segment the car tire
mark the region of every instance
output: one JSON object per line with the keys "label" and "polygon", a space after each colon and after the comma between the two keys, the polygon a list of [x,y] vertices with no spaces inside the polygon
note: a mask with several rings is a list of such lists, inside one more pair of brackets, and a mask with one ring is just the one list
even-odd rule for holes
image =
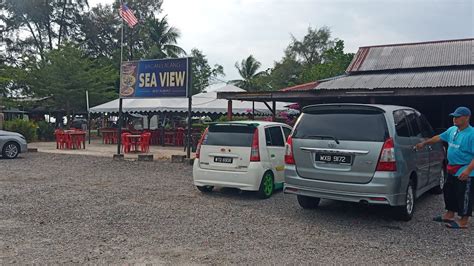
{"label": "car tire", "polygon": [[20,146],[15,142],[8,142],[3,146],[2,153],[3,158],[9,159],[13,159],[17,157],[20,152]]}
{"label": "car tire", "polygon": [[258,194],[259,198],[264,199],[271,197],[274,191],[274,179],[273,174],[269,171],[267,171],[263,176],[259,187]]}
{"label": "car tire", "polygon": [[415,209],[415,203],[416,199],[415,190],[415,186],[413,180],[410,180],[408,185],[407,188],[406,193],[405,204],[404,205],[395,207],[395,219],[402,221],[409,221],[412,219]]}
{"label": "car tire", "polygon": [[196,186],[198,190],[202,192],[203,193],[208,193],[212,192],[214,187],[212,186]]}
{"label": "car tire", "polygon": [[297,195],[297,199],[300,206],[304,209],[315,209],[319,206],[320,200],[320,198],[310,197],[301,195]]}
{"label": "car tire", "polygon": [[439,181],[439,182],[438,186],[435,187],[430,190],[431,193],[434,194],[441,194],[443,193],[443,189],[446,182],[446,171],[444,165],[441,170]]}

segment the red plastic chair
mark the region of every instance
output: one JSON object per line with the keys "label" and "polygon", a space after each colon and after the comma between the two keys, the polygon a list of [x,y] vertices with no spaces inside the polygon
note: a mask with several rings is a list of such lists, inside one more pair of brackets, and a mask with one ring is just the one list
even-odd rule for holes
{"label": "red plastic chair", "polygon": [[149,151],[150,144],[151,134],[150,132],[148,132],[141,134],[141,135],[139,143],[141,151],[144,152],[148,153]]}
{"label": "red plastic chair", "polygon": [[175,146],[184,146],[184,128],[178,128],[176,133],[175,142]]}
{"label": "red plastic chair", "polygon": [[62,130],[56,129],[54,132],[57,148],[58,149],[62,149],[62,136],[64,133]]}
{"label": "red plastic chair", "polygon": [[158,130],[155,130],[151,131],[151,145],[159,145],[161,143],[160,140],[160,131]]}
{"label": "red plastic chair", "polygon": [[164,137],[164,144],[167,145],[174,145],[174,141],[173,140],[175,134],[176,133],[170,130],[165,130]]}
{"label": "red plastic chair", "polygon": [[72,140],[71,135],[67,134],[68,133],[63,133],[62,136],[62,141],[61,139],[62,146],[63,148],[72,149],[73,145],[73,141]]}
{"label": "red plastic chair", "polygon": [[131,150],[132,144],[127,136],[128,135],[130,135],[130,133],[122,133],[121,137],[122,147],[122,151],[125,153],[129,153]]}
{"label": "red plastic chair", "polygon": [[[85,150],[85,134],[80,134],[82,135],[75,135],[74,139],[72,140],[74,141],[73,146],[78,149],[84,148]],[[85,133],[81,130],[77,131],[80,132]]]}

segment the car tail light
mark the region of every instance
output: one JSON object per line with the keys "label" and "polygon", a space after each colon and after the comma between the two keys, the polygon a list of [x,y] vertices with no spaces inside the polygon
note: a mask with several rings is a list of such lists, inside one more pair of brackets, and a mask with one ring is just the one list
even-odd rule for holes
{"label": "car tail light", "polygon": [[200,154],[201,146],[207,136],[208,129],[206,127],[206,129],[202,135],[198,143],[196,150],[195,158],[199,159],[200,158]]}
{"label": "car tail light", "polygon": [[293,165],[295,164],[295,162],[292,149],[292,138],[290,135],[287,140],[285,154],[284,159],[286,164]]}
{"label": "car tail light", "polygon": [[385,142],[383,146],[377,166],[376,171],[395,171],[397,170],[396,165],[396,160],[395,155],[393,138],[388,138]]}
{"label": "car tail light", "polygon": [[255,161],[260,161],[259,146],[259,140],[258,129],[256,128],[254,132],[251,149],[250,160],[250,161],[257,162]]}

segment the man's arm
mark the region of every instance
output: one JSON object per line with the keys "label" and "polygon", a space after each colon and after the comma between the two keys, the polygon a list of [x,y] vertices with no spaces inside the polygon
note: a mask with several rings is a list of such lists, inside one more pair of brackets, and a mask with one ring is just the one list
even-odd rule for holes
{"label": "man's arm", "polygon": [[417,150],[421,150],[424,146],[433,144],[437,143],[441,141],[441,139],[439,135],[437,135],[429,139],[419,143],[415,146]]}
{"label": "man's arm", "polygon": [[465,170],[460,174],[458,178],[459,180],[464,181],[468,179],[471,173],[474,169],[474,159],[473,159]]}

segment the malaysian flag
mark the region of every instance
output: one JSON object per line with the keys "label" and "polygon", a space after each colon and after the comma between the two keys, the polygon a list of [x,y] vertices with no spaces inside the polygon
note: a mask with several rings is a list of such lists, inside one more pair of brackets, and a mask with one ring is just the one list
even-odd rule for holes
{"label": "malaysian flag", "polygon": [[133,13],[128,7],[125,3],[121,5],[120,10],[120,15],[123,19],[128,24],[130,28],[133,28],[137,23],[138,25],[138,20]]}

